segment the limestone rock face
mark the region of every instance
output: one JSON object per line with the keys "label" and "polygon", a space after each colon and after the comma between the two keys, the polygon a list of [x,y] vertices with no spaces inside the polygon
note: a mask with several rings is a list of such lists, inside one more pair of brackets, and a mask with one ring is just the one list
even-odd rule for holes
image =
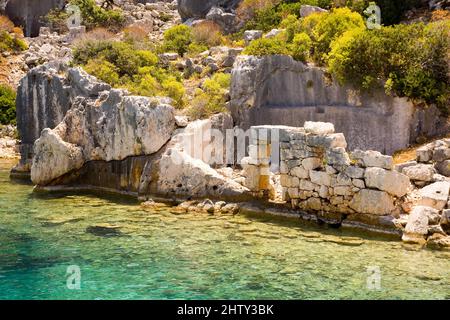
{"label": "limestone rock face", "polygon": [[57,8],[61,8],[65,5],[63,0],[42,0],[38,1],[30,0],[10,0],[6,2],[5,11],[7,15],[16,25],[20,25],[24,27],[24,34],[27,36],[37,36],[39,33],[39,28],[41,24],[41,17],[46,15],[51,9]]}
{"label": "limestone rock face", "polygon": [[357,212],[378,215],[387,215],[391,213],[395,208],[392,197],[387,192],[368,189],[364,189],[355,194],[349,206]]}
{"label": "limestone rock face", "polygon": [[380,168],[372,167],[366,169],[365,174],[365,178],[366,186],[370,188],[376,188],[380,190],[385,191],[395,196],[400,197],[404,196],[408,192],[411,187],[410,181],[407,176],[402,174],[395,171],[390,171]]}
{"label": "limestone rock face", "polygon": [[[170,139],[175,127],[174,108],[160,100],[144,97],[126,96],[122,90],[112,90],[101,95],[95,100],[86,99],[81,97],[77,98],[63,120],[51,133],[47,130],[40,141],[35,144],[33,164],[31,169],[32,181],[37,184],[44,185],[59,177],[63,174],[80,168],[79,164],[94,160],[121,160],[131,156],[148,155],[156,152]],[[54,149],[64,149],[59,145],[64,145],[68,150],[77,149],[82,153],[82,162],[77,154],[76,161],[62,161],[57,153],[48,152]],[[64,163],[62,167],[55,168],[50,172],[43,170],[49,163],[53,164]]]}
{"label": "limestone rock face", "polygon": [[240,55],[235,61],[232,72],[229,109],[237,125],[244,129],[261,125],[281,125],[299,127],[306,121],[313,121],[333,123],[336,131],[344,134],[347,140],[349,150],[375,150],[386,154],[390,154],[411,144],[422,133],[430,136],[446,132],[448,127],[446,119],[440,117],[437,108],[432,108],[425,111],[417,109],[408,99],[389,96],[382,90],[375,90],[370,94],[362,93],[347,85],[339,85],[338,81],[327,82],[323,69],[297,61],[291,57],[283,55],[276,55],[260,57]]}
{"label": "limestone rock face", "polygon": [[223,176],[200,159],[196,159],[184,152],[176,148],[170,148],[165,153],[159,162],[159,166],[157,188],[158,193],[167,197],[180,196],[189,196],[198,198],[207,196],[215,198],[241,200],[248,198],[248,189],[230,179]]}
{"label": "limestone rock face", "polygon": [[183,20],[194,18],[200,19],[205,17],[211,9],[211,8],[215,6],[229,10],[237,7],[241,0],[178,0],[178,10]]}
{"label": "limestone rock face", "polygon": [[36,184],[45,184],[73,170],[80,169],[84,163],[82,148],[64,141],[50,129],[44,129],[41,136],[35,143],[36,155],[33,161],[31,173],[32,181]]}
{"label": "limestone rock face", "polygon": [[51,63],[34,68],[28,72],[26,76],[21,80],[18,88],[16,101],[17,119],[17,127],[21,143],[19,147],[21,155],[20,167],[29,167],[29,161],[32,157],[33,153],[33,144],[39,137],[43,129],[56,127],[62,120],[71,104],[71,96],[67,79],[60,74],[66,71],[66,67],[58,63]]}
{"label": "limestone rock face", "polygon": [[302,17],[306,17],[314,13],[328,12],[326,10],[316,6],[306,5],[302,5],[300,9],[300,16]]}

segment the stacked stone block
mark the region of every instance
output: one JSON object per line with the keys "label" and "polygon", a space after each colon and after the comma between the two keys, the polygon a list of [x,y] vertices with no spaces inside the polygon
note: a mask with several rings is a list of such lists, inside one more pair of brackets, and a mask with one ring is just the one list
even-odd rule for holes
{"label": "stacked stone block", "polygon": [[[279,130],[279,146],[280,150],[279,167],[280,179],[283,190],[283,200],[290,203],[292,207],[311,212],[318,212],[322,214],[365,214],[381,216],[390,215],[397,209],[396,202],[410,190],[411,186],[409,178],[403,174],[395,171],[392,158],[375,151],[356,151],[350,156],[346,150],[347,144],[343,133],[335,133],[332,123],[306,122],[303,128],[285,127],[270,127]],[[261,162],[262,158],[250,156],[246,163],[259,164],[259,168],[267,169],[269,164]],[[263,127],[251,127],[257,132]],[[263,140],[255,140],[256,144]],[[254,188],[259,187],[254,182]],[[274,162],[274,157],[269,158]],[[264,129],[270,128],[265,125]]]}

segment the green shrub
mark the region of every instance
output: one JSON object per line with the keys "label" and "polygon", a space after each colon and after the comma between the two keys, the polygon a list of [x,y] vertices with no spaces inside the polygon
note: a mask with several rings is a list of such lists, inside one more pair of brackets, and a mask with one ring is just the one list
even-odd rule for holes
{"label": "green shrub", "polygon": [[188,50],[189,45],[193,42],[193,36],[191,28],[185,25],[178,25],[169,29],[164,32],[163,50],[166,52],[176,52],[180,55],[184,55]]}
{"label": "green shrub", "polygon": [[0,85],[0,124],[6,125],[7,124],[16,124],[16,108],[15,104],[16,94],[14,90],[9,87],[4,85]]}
{"label": "green shrub", "polygon": [[196,119],[207,117],[213,114],[226,111],[226,101],[225,94],[230,89],[231,77],[229,74],[220,73],[216,73],[212,78],[205,80],[202,86],[202,89],[198,88],[195,90],[193,99],[189,103],[190,107],[187,114]]}
{"label": "green shrub", "polygon": [[304,62],[308,59],[312,42],[309,36],[305,33],[300,33],[295,35],[291,46],[291,53],[294,59]]}
{"label": "green shrub", "polygon": [[77,44],[74,51],[74,63],[77,64],[83,65],[87,64],[89,60],[101,57],[110,63],[116,66],[116,71],[121,77],[128,74],[129,78],[138,73],[139,68],[154,65],[159,61],[156,55],[150,51],[146,50],[136,50],[132,43],[107,40],[102,41],[88,40]]}
{"label": "green shrub", "polygon": [[450,22],[443,21],[426,25],[419,23],[407,25],[399,25],[388,27],[384,27],[378,30],[353,30],[345,33],[340,39],[333,42],[331,51],[328,56],[328,64],[330,72],[341,82],[348,82],[367,89],[378,86],[384,85],[387,92],[391,92],[414,99],[419,99],[429,103],[437,103],[443,110],[447,107],[449,95],[449,77],[448,54],[450,47],[449,33],[450,27]]}
{"label": "green shrub", "polygon": [[0,52],[18,52],[26,50],[28,47],[26,43],[17,35],[16,34],[12,34],[6,31],[0,31]]}
{"label": "green shrub", "polygon": [[118,72],[118,68],[113,64],[108,61],[98,58],[96,59],[93,59],[88,62],[86,66],[84,66],[85,71],[93,75],[99,79],[114,86],[118,85],[120,78]]}
{"label": "green shrub", "polygon": [[[111,31],[117,32],[123,28],[125,24],[125,18],[122,11],[120,9],[108,10],[102,8],[96,4],[95,0],[70,0],[68,4],[80,7],[82,23],[89,30],[99,27],[104,27]],[[54,30],[59,32],[63,32],[67,31],[67,21],[69,16],[64,9],[53,9],[41,20]]]}
{"label": "green shrub", "polygon": [[242,54],[259,56],[272,55],[280,54],[289,55],[290,51],[288,50],[286,42],[278,37],[271,38],[263,38],[252,41],[244,50]]}
{"label": "green shrub", "polygon": [[183,100],[185,93],[184,87],[180,81],[181,77],[178,71],[172,70],[167,70],[158,66],[158,57],[152,52],[148,50],[140,50],[140,44],[131,42],[123,42],[108,40],[98,41],[92,40],[88,40],[77,43],[74,52],[74,63],[83,66],[87,72],[110,84],[115,87],[122,87],[127,89],[133,94],[147,96],[163,95],[172,98],[176,107],[182,107],[184,104]]}
{"label": "green shrub", "polygon": [[95,3],[95,0],[70,0],[70,4],[78,6],[80,9],[83,23],[88,29],[92,29],[96,27],[104,27],[110,30],[114,31],[118,31],[123,28],[125,23],[125,19],[121,10],[107,10],[102,8]]}
{"label": "green shrub", "polygon": [[352,10],[362,14],[364,10],[368,7],[370,2],[374,2],[380,7],[381,11],[382,23],[385,25],[391,25],[399,23],[402,19],[407,11],[413,8],[421,6],[421,0],[403,0],[399,1],[389,0],[334,0],[333,3],[334,7],[339,7],[346,6]]}
{"label": "green shrub", "polygon": [[282,29],[285,29],[286,33],[286,38],[287,42],[292,42],[296,33],[298,33],[302,31],[302,24],[300,19],[295,15],[290,14],[292,15],[289,15],[281,22],[279,27]]}
{"label": "green shrub", "polygon": [[238,8],[238,14],[242,20],[246,20],[245,30],[255,29],[259,30],[268,31],[274,28],[277,28],[284,18],[290,15],[293,15],[299,18],[300,9],[302,5],[329,5],[329,1],[311,0],[289,0],[285,1],[277,0],[244,0]]}
{"label": "green shrub", "polygon": [[181,83],[174,77],[169,77],[169,78],[163,81],[162,83],[162,87],[163,91],[166,95],[174,100],[175,104],[175,106],[179,108],[183,107],[184,103],[183,99],[185,94],[185,89],[182,83]]}
{"label": "green shrub", "polygon": [[359,28],[365,28],[365,23],[361,15],[346,8],[334,9],[329,13],[323,13],[315,15],[311,18],[307,17],[304,21],[308,22],[308,18],[314,21],[315,25],[313,25],[310,36],[313,41],[314,52],[314,56],[317,62],[324,62],[325,59],[330,50],[331,43],[345,33],[346,31]]}

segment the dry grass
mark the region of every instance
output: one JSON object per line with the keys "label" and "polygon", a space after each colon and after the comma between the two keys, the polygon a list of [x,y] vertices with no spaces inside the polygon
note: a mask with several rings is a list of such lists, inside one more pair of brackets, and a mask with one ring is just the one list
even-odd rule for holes
{"label": "dry grass", "polygon": [[149,30],[141,26],[133,25],[132,25],[125,28],[124,31],[125,38],[137,42],[142,42],[147,40],[148,38]]}
{"label": "dry grass", "polygon": [[240,3],[240,4],[236,10],[238,18],[244,21],[246,21],[252,19],[257,11],[265,9],[275,5],[282,1],[280,0],[245,0]]}
{"label": "dry grass", "polygon": [[100,28],[96,28],[77,38],[77,42],[79,41],[84,42],[82,41],[96,40],[100,41],[107,40],[114,38],[115,35],[111,32],[109,31],[105,28],[99,27]]}
{"label": "dry grass", "polygon": [[214,22],[206,20],[202,22],[197,24],[193,27],[193,35],[194,41],[198,43],[203,44],[209,47],[221,45],[224,41],[220,26]]}
{"label": "dry grass", "polygon": [[450,19],[450,12],[447,10],[435,10],[434,12],[433,10],[431,17],[431,21],[437,21]]}
{"label": "dry grass", "polygon": [[396,151],[393,155],[394,160],[394,164],[398,164],[414,160],[416,159],[416,150],[421,147],[433,141],[444,138],[450,138],[450,134],[448,134],[443,136],[431,138],[424,138],[422,142],[414,145],[408,148],[402,150]]}
{"label": "dry grass", "polygon": [[15,28],[15,27],[13,23],[8,17],[1,15],[0,16],[0,30],[2,31],[13,32]]}

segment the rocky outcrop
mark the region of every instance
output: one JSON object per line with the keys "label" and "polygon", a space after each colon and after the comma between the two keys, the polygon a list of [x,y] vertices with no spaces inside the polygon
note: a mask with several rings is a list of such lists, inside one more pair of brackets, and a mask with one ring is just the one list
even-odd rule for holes
{"label": "rocky outcrop", "polygon": [[37,1],[33,0],[7,0],[5,8],[5,14],[18,26],[23,26],[25,36],[33,37],[38,36],[41,23],[41,17],[47,14],[52,8],[63,8],[65,1],[63,0],[41,0]]}
{"label": "rocky outcrop", "polygon": [[[170,139],[175,127],[174,109],[162,100],[143,97],[127,96],[122,90],[112,90],[103,93],[96,99],[79,98],[74,102],[61,123],[53,130],[46,129],[35,143],[31,177],[34,183],[40,185],[46,185],[62,175],[81,168],[87,162],[95,160],[122,160],[128,157],[153,154],[159,150]],[[83,88],[85,94],[96,92],[99,88],[94,87],[99,84],[87,82]]]}
{"label": "rocky outcrop", "polygon": [[333,123],[338,131],[343,133],[346,137],[349,149],[374,150],[390,155],[395,151],[407,147],[421,135],[431,136],[448,131],[447,119],[440,117],[437,109],[433,107],[424,110],[417,108],[405,98],[387,96],[382,89],[369,93],[360,93],[348,86],[341,86],[334,82],[330,82],[321,68],[294,61],[290,56],[278,56],[261,57],[247,56],[238,56],[232,72],[231,99],[229,108],[237,125],[246,128],[255,125],[287,125],[296,127],[309,120]]}
{"label": "rocky outcrop", "polygon": [[190,18],[199,19],[205,18],[209,11],[214,7],[219,7],[228,10],[233,9],[237,7],[241,0],[178,0],[178,10],[183,20],[192,19]]}
{"label": "rocky outcrop", "polygon": [[21,157],[20,163],[15,170],[20,172],[29,171],[31,166],[31,160],[33,156],[33,145],[40,135],[42,130],[46,128],[54,128],[60,123],[71,104],[71,86],[68,79],[64,75],[67,71],[67,67],[59,63],[50,63],[33,69],[21,80],[18,88],[16,101],[17,119],[17,128],[21,142],[19,146]]}

